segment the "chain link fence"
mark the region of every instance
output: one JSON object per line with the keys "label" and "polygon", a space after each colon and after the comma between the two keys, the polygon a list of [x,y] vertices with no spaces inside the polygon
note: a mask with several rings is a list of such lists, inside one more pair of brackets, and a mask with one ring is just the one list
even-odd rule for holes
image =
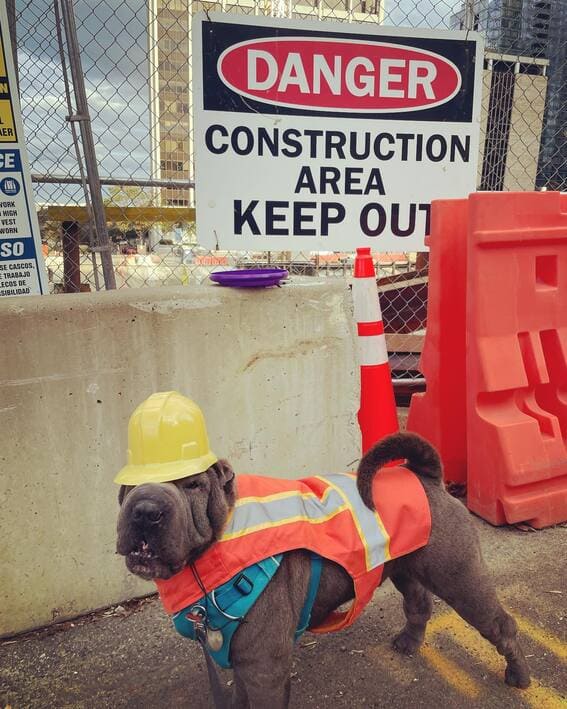
{"label": "chain link fence", "polygon": [[[481,138],[477,187],[486,190],[567,189],[567,0],[225,0],[207,3],[177,0],[15,0],[17,49],[22,110],[51,292],[93,291],[104,287],[103,262],[111,263],[117,288],[204,283],[213,269],[284,265],[294,275],[342,277],[351,275],[352,253],[239,252],[209,251],[200,247],[195,224],[193,168],[190,19],[195,11],[208,11],[415,27],[476,30],[485,36]],[[394,373],[404,377],[415,375],[425,325],[427,290],[427,254],[375,253]],[[87,182],[90,167],[78,136],[83,128],[69,70],[71,50],[65,40],[64,5],[73,6],[104,207],[104,218],[109,247],[99,248]]]}

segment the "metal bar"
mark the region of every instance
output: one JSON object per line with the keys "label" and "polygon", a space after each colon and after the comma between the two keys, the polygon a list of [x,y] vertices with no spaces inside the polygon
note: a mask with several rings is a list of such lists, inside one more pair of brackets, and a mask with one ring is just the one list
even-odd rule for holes
{"label": "metal bar", "polygon": [[470,31],[474,30],[475,20],[475,15],[474,0],[465,0],[464,5],[464,30]]}
{"label": "metal bar", "polygon": [[97,238],[97,246],[101,253],[101,260],[106,290],[116,289],[115,276],[105,216],[95,148],[84,81],[84,77],[78,40],[72,0],[61,0],[61,6],[63,17],[73,86],[77,113],[82,119],[79,124],[81,134],[92,208]]}
{"label": "metal bar", "polygon": [[[127,221],[131,222],[142,221],[172,223],[191,223],[195,221],[195,209],[186,207],[127,207],[105,206],[105,218],[107,222],[120,222]],[[77,205],[47,205],[39,209],[46,213],[47,219],[53,221],[76,221],[80,223],[87,223],[90,218],[90,212],[85,206]]]}
{"label": "metal bar", "polygon": [[[181,189],[194,189],[195,185],[194,181],[169,180],[165,179],[147,179],[125,178],[117,178],[99,177],[99,181],[101,185],[110,186],[126,186],[149,187],[174,188]],[[32,174],[31,178],[33,183],[44,184],[67,184],[82,185],[81,177],[56,175]]]}
{"label": "metal bar", "polygon": [[[148,30],[146,34],[147,40],[148,89],[149,93],[148,97],[150,138],[150,166],[151,180],[161,180],[160,114],[159,105],[159,43],[158,0],[147,0],[147,14]],[[153,185],[143,185],[152,187],[152,203],[160,206],[162,198],[162,192]]]}
{"label": "metal bar", "polygon": [[80,292],[80,282],[81,278],[80,269],[79,226],[76,221],[63,221],[62,226],[63,273],[63,284],[65,293],[76,293]]}
{"label": "metal bar", "polygon": [[[195,156],[194,152],[195,148],[194,114],[195,102],[194,92],[191,87],[193,86],[193,61],[187,62],[187,79],[189,88],[188,97],[187,130],[192,138],[188,142],[188,158],[189,168],[194,174]],[[187,42],[186,49],[190,56],[192,56],[193,40],[193,32],[192,13],[196,11],[192,7],[193,3],[189,1],[187,13],[184,16],[188,18],[187,31]],[[194,192],[190,195],[190,205],[195,207],[195,195]],[[185,19],[183,22],[183,29],[185,26]]]}
{"label": "metal bar", "polygon": [[[80,180],[88,213],[89,240],[90,246],[90,256],[93,267],[93,271],[96,291],[100,291],[100,280],[96,254],[93,248],[96,244],[96,240],[93,227],[94,223],[90,198],[77,131],[74,122],[70,122],[70,124],[77,163],[80,173]],[[73,112],[66,60],[62,36],[60,10],[58,0],[55,0],[54,3],[57,37],[64,83],[67,108],[69,116]]]}

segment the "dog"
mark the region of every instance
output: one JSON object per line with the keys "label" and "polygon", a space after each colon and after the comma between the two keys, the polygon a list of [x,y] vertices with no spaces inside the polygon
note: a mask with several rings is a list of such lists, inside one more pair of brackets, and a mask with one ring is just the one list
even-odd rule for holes
{"label": "dog", "polygon": [[[404,656],[416,653],[424,639],[425,629],[432,612],[432,593],[444,600],[468,623],[478,630],[506,660],[505,682],[512,687],[525,688],[530,685],[530,671],[518,641],[516,622],[500,605],[493,582],[482,558],[478,537],[469,513],[462,504],[447,493],[442,482],[442,466],[437,452],[428,442],[413,433],[398,433],[384,439],[363,456],[357,470],[357,486],[361,499],[368,508],[374,509],[373,479],[388,462],[400,460],[418,477],[428,501],[431,519],[430,535],[425,547],[384,563],[383,580],[389,578],[402,595],[406,625],[393,639],[393,648]],[[126,565],[131,572],[145,579],[169,579],[196,560],[214,545],[221,535],[237,499],[238,479],[229,463],[221,459],[203,473],[167,483],[120,487],[117,552],[125,557]],[[234,634],[231,646],[231,659],[234,675],[232,706],[236,708],[277,709],[288,707],[294,635],[309,586],[311,564],[309,551],[299,549],[284,553],[280,567]],[[335,561],[323,560],[320,582],[312,609],[310,625],[315,628],[340,606],[352,600],[355,594],[352,577]]]}

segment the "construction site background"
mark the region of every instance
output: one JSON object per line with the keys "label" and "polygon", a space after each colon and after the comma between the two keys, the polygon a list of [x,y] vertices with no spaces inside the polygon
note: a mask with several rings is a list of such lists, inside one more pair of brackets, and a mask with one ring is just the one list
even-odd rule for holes
{"label": "construction site background", "polygon": [[[202,249],[195,226],[191,18],[196,11],[208,11],[390,26],[479,31],[487,41],[484,63],[480,150],[477,185],[480,190],[555,190],[567,187],[567,0],[428,0],[341,0],[241,0],[203,3],[186,0],[101,0],[95,4],[84,0],[10,0],[24,125],[51,293],[91,292],[105,288],[104,258],[111,269],[117,288],[205,283],[215,267],[283,266],[293,275],[350,277],[354,254],[327,252],[240,252]],[[427,286],[427,254],[401,253],[374,253],[379,276],[393,372],[396,379],[418,378],[417,363],[426,324]],[[96,155],[86,155],[80,135],[76,97],[77,65],[84,77],[85,98],[91,120]],[[93,173],[93,159],[100,179],[107,244],[103,248],[86,187]],[[77,51],[68,42],[70,6],[76,23]]]}

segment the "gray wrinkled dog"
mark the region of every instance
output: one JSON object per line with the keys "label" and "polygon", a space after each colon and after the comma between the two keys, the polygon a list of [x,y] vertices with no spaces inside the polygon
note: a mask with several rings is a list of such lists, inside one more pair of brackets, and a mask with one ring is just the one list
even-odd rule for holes
{"label": "gray wrinkled dog", "polygon": [[[423,641],[426,625],[432,613],[432,593],[444,600],[463,618],[491,642],[506,660],[505,681],[511,686],[525,688],[530,684],[529,669],[518,641],[515,620],[500,606],[491,578],[482,558],[478,538],[467,509],[444,490],[440,458],[430,444],[414,434],[400,433],[385,438],[364,456],[358,468],[358,489],[364,503],[373,510],[372,479],[387,462],[406,458],[407,467],[419,477],[429,502],[432,522],[430,539],[426,546],[385,564],[383,579],[389,577],[403,596],[406,625],[393,641],[394,650],[407,655],[415,653]],[[203,473],[169,483],[147,483],[135,487],[121,486],[117,552],[125,556],[127,569],[145,579],[168,578],[196,559],[219,538],[236,497],[238,480],[228,462],[219,461]],[[306,596],[310,575],[310,556],[304,549],[285,553],[280,568],[234,635],[231,648],[231,656],[235,679],[232,706],[257,709],[288,707],[294,634]],[[325,560],[311,619],[314,628],[333,611],[354,597],[352,579],[341,566]]]}

